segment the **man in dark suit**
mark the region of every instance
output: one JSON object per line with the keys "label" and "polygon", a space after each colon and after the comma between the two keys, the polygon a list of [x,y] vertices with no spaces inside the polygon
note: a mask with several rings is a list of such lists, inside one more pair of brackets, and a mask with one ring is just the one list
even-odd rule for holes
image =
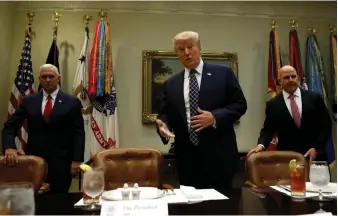
{"label": "man in dark suit", "polygon": [[171,77],[164,83],[164,87],[162,101],[157,120],[157,130],[164,144],[167,144],[170,138],[175,138],[175,153],[177,157],[177,165],[179,181],[181,185],[195,186],[197,188],[214,188],[218,189],[231,187],[233,175],[239,169],[239,158],[235,132],[233,126],[247,110],[247,103],[237,79],[230,67],[205,63],[201,58],[201,46],[198,33],[194,32],[182,32],[175,36],[174,41],[174,49],[180,61],[183,65],[185,69],[181,72]]}
{"label": "man in dark suit", "polygon": [[15,112],[5,124],[2,133],[2,141],[5,152],[6,162],[10,167],[20,162],[17,155],[16,145],[14,140],[25,119],[27,120],[28,132],[28,139],[25,153],[28,155],[35,155],[44,158],[48,165],[48,170],[47,181],[50,185],[51,192],[59,193],[67,193],[70,186],[72,178],[76,173],[79,165],[83,160],[85,135],[83,122],[83,118],[81,112],[82,106],[80,101],[75,97],[67,94],[58,88],[58,84],[60,80],[60,76],[57,68],[53,65],[49,64],[45,64],[40,67],[40,74],[39,78],[43,91],[38,92],[23,98],[19,106]]}
{"label": "man in dark suit", "polygon": [[311,91],[301,90],[299,87],[299,82],[296,70],[292,66],[286,65],[279,70],[278,77],[278,81],[282,89],[282,93],[267,102],[266,107],[266,116],[262,130],[261,128],[260,136],[258,140],[258,146],[251,150],[248,154],[248,156],[254,153],[262,151],[267,148],[273,136],[276,134],[278,138],[277,150],[286,150],[299,152],[311,160],[326,160],[325,147],[331,134],[332,126],[331,119],[323,99],[321,95]]}

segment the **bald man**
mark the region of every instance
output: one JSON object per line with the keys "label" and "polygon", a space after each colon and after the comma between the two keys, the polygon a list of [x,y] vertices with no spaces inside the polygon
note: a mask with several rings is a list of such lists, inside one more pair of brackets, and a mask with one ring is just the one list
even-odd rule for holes
{"label": "bald man", "polygon": [[83,160],[85,135],[82,115],[81,111],[82,107],[81,103],[79,99],[62,91],[58,85],[60,79],[60,75],[57,68],[53,65],[49,64],[45,64],[40,67],[40,74],[39,78],[43,91],[38,92],[23,98],[19,106],[11,117],[4,125],[2,132],[2,141],[5,154],[5,163],[10,166],[14,166],[21,161],[17,155],[17,151],[15,143],[15,138],[25,119],[27,119],[28,133],[28,139],[25,153],[29,155],[41,156],[48,164],[48,170],[47,181],[50,185],[51,191],[55,193],[67,193],[71,183],[72,178],[76,173],[78,166]]}
{"label": "bald man", "polygon": [[291,65],[287,65],[278,70],[278,82],[282,89],[282,93],[273,98],[266,103],[266,117],[258,139],[258,145],[247,154],[249,155],[265,150],[268,146],[273,136],[277,133],[278,139],[277,150],[294,151],[304,154],[304,156],[311,160],[326,160],[325,147],[328,140],[331,134],[332,125],[331,120],[323,99],[321,95],[317,93],[300,89],[299,86],[299,82],[296,70]]}

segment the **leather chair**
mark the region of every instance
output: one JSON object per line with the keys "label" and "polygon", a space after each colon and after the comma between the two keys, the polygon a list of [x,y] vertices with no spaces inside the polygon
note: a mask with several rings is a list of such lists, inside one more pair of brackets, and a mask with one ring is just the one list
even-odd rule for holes
{"label": "leather chair", "polygon": [[161,152],[157,150],[153,149],[135,148],[117,148],[115,149],[110,149],[99,152],[94,156],[93,161],[93,166],[103,168],[105,175],[105,190],[110,190],[123,187],[124,183],[132,184],[137,183],[141,187],[156,187],[162,189],[172,189],[173,187],[169,185],[162,184],[162,170],[163,156]]}
{"label": "leather chair", "polygon": [[0,184],[3,183],[26,182],[31,182],[34,188],[35,193],[41,193],[49,189],[49,184],[44,183],[47,173],[47,165],[45,161],[41,157],[29,155],[18,155],[19,163],[11,167],[4,163],[5,157],[0,155]]}
{"label": "leather chair", "polygon": [[246,174],[248,179],[245,184],[252,187],[261,187],[277,185],[290,185],[290,176],[289,163],[291,159],[296,159],[297,163],[301,163],[305,166],[306,180],[308,179],[308,163],[306,159],[302,154],[296,152],[290,151],[266,151],[253,154],[248,157],[246,161]]}

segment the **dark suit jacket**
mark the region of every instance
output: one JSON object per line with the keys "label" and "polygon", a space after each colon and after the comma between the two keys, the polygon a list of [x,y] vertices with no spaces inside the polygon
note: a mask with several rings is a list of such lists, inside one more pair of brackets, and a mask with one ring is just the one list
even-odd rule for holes
{"label": "dark suit jacket", "polygon": [[321,95],[311,91],[301,90],[302,109],[301,124],[300,128],[297,127],[286,105],[282,93],[267,102],[266,105],[266,116],[263,128],[261,129],[260,136],[258,140],[258,144],[262,144],[267,147],[275,133],[278,137],[277,150],[289,150],[298,152],[304,154],[311,148],[315,148],[319,154],[325,153],[325,147],[332,132],[332,126],[331,119]]}
{"label": "dark suit jacket", "polygon": [[2,132],[2,141],[4,149],[12,148],[16,149],[14,139],[18,131],[21,127],[25,119],[27,119],[28,133],[28,139],[25,153],[28,155],[36,155],[45,159],[48,164],[49,172],[55,172],[61,175],[65,175],[70,176],[70,165],[72,161],[82,162],[83,160],[85,135],[83,119],[81,112],[82,106],[80,100],[59,90],[52,111],[50,119],[48,123],[44,120],[42,113],[42,107],[43,93],[40,92],[24,97],[18,108],[8,121],[4,125]]}
{"label": "dark suit jacket", "polygon": [[[200,169],[208,171],[210,175],[225,176],[231,176],[238,170],[239,158],[235,132],[233,126],[236,121],[247,111],[247,103],[237,79],[231,68],[221,65],[208,64],[204,61],[199,97],[199,109],[210,111],[214,116],[216,120],[216,128],[210,127],[198,132],[199,144],[198,148],[200,153],[197,160],[202,162]],[[179,160],[183,161],[191,155],[191,145],[189,139],[186,111],[183,93],[184,77],[184,70],[168,79],[164,84],[163,94],[161,107],[157,118],[162,120],[175,135],[175,152]],[[169,142],[164,137],[160,137],[165,145]]]}

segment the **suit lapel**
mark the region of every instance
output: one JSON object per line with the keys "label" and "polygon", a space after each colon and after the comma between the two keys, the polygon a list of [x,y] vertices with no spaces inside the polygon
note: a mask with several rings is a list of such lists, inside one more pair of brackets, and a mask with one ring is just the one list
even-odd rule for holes
{"label": "suit lapel", "polygon": [[203,109],[205,107],[205,103],[207,103],[208,99],[207,91],[208,87],[212,85],[212,73],[207,63],[204,63],[201,80],[200,90],[199,95],[199,105],[200,109]]}
{"label": "suit lapel", "polygon": [[[199,106],[201,109],[203,108],[205,103],[207,103],[208,98],[207,93],[207,88],[212,85],[212,72],[210,71],[207,63],[204,63],[202,74],[200,89],[199,96]],[[184,72],[183,70],[179,76],[179,80],[176,93],[176,96],[178,100],[178,105],[180,112],[181,115],[184,120],[184,122],[187,122],[186,110],[184,96]]]}
{"label": "suit lapel", "polygon": [[287,107],[287,106],[282,93],[281,93],[276,97],[278,97],[281,109],[282,112],[285,117],[291,121],[291,123],[295,125],[296,127],[296,125],[292,116],[288,108]]}
{"label": "suit lapel", "polygon": [[44,119],[43,114],[42,106],[43,98],[43,93],[42,91],[40,92],[36,95],[36,102],[34,103],[36,106],[34,110],[35,110],[39,113],[38,116],[42,118],[40,119]]}
{"label": "suit lapel", "polygon": [[301,120],[301,127],[302,127],[304,123],[304,119],[306,119],[307,115],[307,108],[310,107],[310,101],[308,97],[308,96],[305,91],[301,90],[301,99],[302,103]]}
{"label": "suit lapel", "polygon": [[[306,109],[309,105],[309,101],[307,96],[306,93],[305,94],[303,90],[301,90],[301,96],[302,106],[302,110],[299,112],[303,113],[301,115],[301,125],[299,129],[303,126],[304,120],[306,117]],[[286,115],[289,117],[287,117],[293,124],[297,129],[298,127],[295,122],[293,118],[291,113],[290,112],[287,107],[282,93],[281,92],[279,96],[280,98],[280,103],[284,104],[281,106],[283,110],[285,117]]]}
{"label": "suit lapel", "polygon": [[50,120],[50,122],[53,118],[57,117],[58,114],[61,109],[64,102],[63,97],[63,95],[60,89],[55,99],[54,105],[51,113]]}
{"label": "suit lapel", "polygon": [[187,122],[186,110],[185,106],[184,93],[184,72],[183,70],[179,76],[179,80],[176,92],[176,96],[178,100],[178,107],[181,115],[185,123],[186,122]]}

